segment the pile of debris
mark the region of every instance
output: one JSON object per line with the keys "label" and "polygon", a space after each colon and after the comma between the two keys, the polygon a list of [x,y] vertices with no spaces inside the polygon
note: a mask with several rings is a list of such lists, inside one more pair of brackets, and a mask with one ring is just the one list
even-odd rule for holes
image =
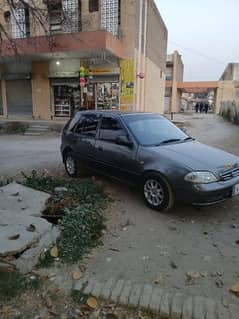
{"label": "pile of debris", "polygon": [[45,249],[48,249],[56,240],[59,235],[59,231],[58,228],[42,218],[42,212],[45,208],[50,196],[49,194],[29,188],[14,182],[0,188],[0,271],[13,271],[16,269],[22,273],[29,273],[37,263],[41,252]]}

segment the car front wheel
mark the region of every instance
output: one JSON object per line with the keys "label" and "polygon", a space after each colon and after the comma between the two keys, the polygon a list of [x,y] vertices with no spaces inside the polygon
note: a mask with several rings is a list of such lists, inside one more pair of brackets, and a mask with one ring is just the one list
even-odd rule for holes
{"label": "car front wheel", "polygon": [[161,211],[165,211],[169,209],[173,206],[174,202],[172,193],[171,188],[167,181],[157,173],[150,173],[145,176],[143,183],[143,194],[146,204],[151,208],[155,210]]}
{"label": "car front wheel", "polygon": [[78,174],[78,164],[76,159],[75,158],[73,153],[71,152],[65,155],[64,161],[65,167],[67,174],[71,177],[76,177]]}

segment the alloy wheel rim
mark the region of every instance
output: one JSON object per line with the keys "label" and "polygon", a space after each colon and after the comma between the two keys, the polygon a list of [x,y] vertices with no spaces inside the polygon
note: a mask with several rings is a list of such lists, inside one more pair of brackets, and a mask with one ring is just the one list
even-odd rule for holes
{"label": "alloy wheel rim", "polygon": [[161,185],[158,181],[154,179],[149,179],[151,180],[147,180],[144,185],[144,195],[149,204],[150,204],[156,207],[162,204],[164,200],[164,191]]}
{"label": "alloy wheel rim", "polygon": [[75,160],[70,156],[66,158],[66,166],[67,170],[70,175],[74,175],[75,173],[76,168],[75,165]]}

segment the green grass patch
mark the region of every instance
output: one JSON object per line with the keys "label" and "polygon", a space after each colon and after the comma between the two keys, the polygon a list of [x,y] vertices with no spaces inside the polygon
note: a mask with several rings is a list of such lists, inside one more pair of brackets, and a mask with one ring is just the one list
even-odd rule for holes
{"label": "green grass patch", "polygon": [[[90,179],[79,180],[77,179],[67,179],[48,176],[44,174],[39,174],[34,169],[30,175],[22,173],[25,178],[24,185],[38,190],[50,193],[51,197],[48,202],[47,207],[43,213],[46,215],[55,215],[59,216],[64,214],[66,208],[69,209],[75,208],[82,204],[89,204],[95,206],[99,209],[104,206],[107,198],[104,193],[103,188],[101,183],[95,182]],[[53,191],[58,187],[63,187],[68,190],[65,192],[57,192]]]}
{"label": "green grass patch", "polygon": [[8,123],[3,124],[5,125],[0,126],[0,134],[23,134],[28,129],[28,125],[23,124],[19,122],[12,122]]}
{"label": "green grass patch", "polygon": [[65,262],[69,263],[75,262],[81,259],[85,255],[93,248],[101,244],[100,237],[102,236],[102,232],[105,227],[104,224],[104,219],[100,213],[98,205],[95,203],[84,203],[77,208],[72,210],[68,210],[60,222],[60,224],[62,227],[61,236],[57,244],[59,251],[59,255],[61,259]]}
{"label": "green grass patch", "polygon": [[34,290],[38,289],[40,286],[40,280],[38,277],[34,276],[33,277],[29,276],[24,276],[17,272],[10,272],[8,273],[4,272],[0,272],[0,300],[8,300],[11,298],[15,297],[21,293],[26,292],[24,291],[32,289]]}
{"label": "green grass patch", "polygon": [[[35,170],[28,176],[24,174],[25,178],[24,185],[38,190],[48,192],[51,196],[46,208],[42,214],[52,216],[62,216],[59,222],[61,230],[61,235],[57,242],[60,260],[66,263],[73,263],[82,259],[85,255],[89,253],[91,249],[101,244],[100,238],[105,227],[104,220],[102,213],[107,203],[108,199],[103,190],[103,185],[89,179],[85,180],[56,178],[51,176],[39,175]],[[39,260],[38,266],[43,267],[49,267],[53,260],[48,250],[45,254],[45,258]],[[67,191],[58,192],[54,191],[56,187],[64,187]]]}

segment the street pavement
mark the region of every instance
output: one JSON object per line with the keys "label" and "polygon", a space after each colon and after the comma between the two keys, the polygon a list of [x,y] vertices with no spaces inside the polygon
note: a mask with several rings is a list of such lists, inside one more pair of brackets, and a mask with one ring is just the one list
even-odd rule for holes
{"label": "street pavement", "polygon": [[[239,299],[228,290],[232,285],[239,282],[239,215],[239,199],[235,198],[217,206],[199,209],[189,206],[178,204],[170,211],[164,214],[153,211],[145,207],[140,195],[134,189],[130,189],[121,184],[104,179],[106,190],[113,198],[112,209],[107,214],[109,227],[104,237],[104,246],[96,250],[87,263],[89,275],[99,282],[104,282],[111,278],[128,281],[138,285],[148,284],[173,294],[177,293],[189,296],[200,296],[209,297],[221,301],[226,305],[230,303],[238,304]],[[47,169],[63,174],[63,167],[60,160],[59,147],[59,137],[48,137],[0,136],[0,175],[13,175],[24,169]],[[223,149],[239,155],[238,139],[239,133],[239,127],[225,121],[218,116],[211,114],[199,114],[183,115],[175,115],[175,120],[184,120],[190,134],[200,141]]]}

